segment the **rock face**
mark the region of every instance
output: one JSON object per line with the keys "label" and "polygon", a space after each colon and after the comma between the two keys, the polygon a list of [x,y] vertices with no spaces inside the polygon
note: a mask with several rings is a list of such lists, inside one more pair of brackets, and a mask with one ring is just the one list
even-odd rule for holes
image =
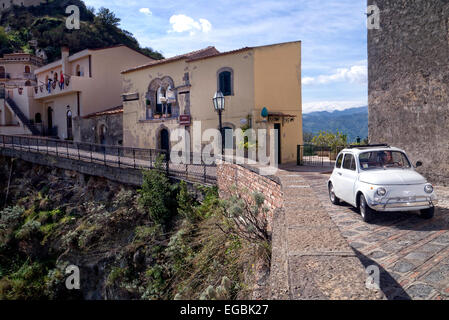
{"label": "rock face", "polygon": [[[129,267],[136,275],[137,279],[145,270],[145,259],[152,256],[142,249],[143,244],[134,242],[135,227],[149,224],[146,213],[139,209],[136,201],[137,193],[136,188],[112,182],[102,178],[82,175],[76,172],[34,165],[17,159],[14,160],[8,202],[24,208],[27,220],[39,221],[40,232],[19,241],[11,241],[4,243],[7,248],[21,256],[28,257],[33,261],[51,261],[50,268],[54,277],[49,279],[56,284],[49,287],[50,293],[46,296],[55,299],[140,299],[144,287],[140,288],[138,283],[130,290],[125,290],[110,281],[111,271],[115,268],[121,270]],[[67,292],[64,285],[65,268],[71,264],[80,267],[80,291]],[[2,208],[11,165],[10,159],[0,157],[0,188],[1,192],[0,203]]]}
{"label": "rock face", "polygon": [[380,10],[380,29],[368,30],[368,67],[369,89],[369,137],[371,143],[385,143],[405,149],[413,162],[421,160],[424,164],[420,171],[433,182],[447,183],[449,172],[447,164],[449,140],[449,75],[447,71],[449,63],[449,0],[414,0],[368,0],[368,5],[377,5]]}

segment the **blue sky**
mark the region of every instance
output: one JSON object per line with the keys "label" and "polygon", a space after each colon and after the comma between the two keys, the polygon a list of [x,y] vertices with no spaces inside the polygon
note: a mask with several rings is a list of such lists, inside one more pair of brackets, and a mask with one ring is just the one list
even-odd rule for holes
{"label": "blue sky", "polygon": [[282,42],[301,40],[302,44],[303,112],[341,109],[367,105],[367,97],[366,0],[360,0],[224,0],[220,1],[186,0],[179,1],[163,0],[142,1],[132,0],[85,0],[86,5],[98,8],[103,6],[112,10],[121,20],[121,28],[132,32],[142,46],[149,46],[168,57],[213,45],[220,51],[232,50],[247,46],[256,46]]}

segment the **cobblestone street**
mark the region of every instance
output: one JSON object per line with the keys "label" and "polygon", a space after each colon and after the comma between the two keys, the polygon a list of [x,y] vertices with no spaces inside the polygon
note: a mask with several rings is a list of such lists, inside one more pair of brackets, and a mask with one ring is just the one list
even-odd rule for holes
{"label": "cobblestone street", "polygon": [[330,203],[326,184],[329,174],[305,172],[300,174],[312,188],[323,206],[364,265],[377,265],[381,272],[381,288],[387,299],[449,299],[449,188],[439,186],[435,188],[440,201],[439,206],[434,218],[430,220],[423,220],[414,213],[379,213],[371,224],[364,223],[358,212],[353,208],[346,204],[334,206]]}

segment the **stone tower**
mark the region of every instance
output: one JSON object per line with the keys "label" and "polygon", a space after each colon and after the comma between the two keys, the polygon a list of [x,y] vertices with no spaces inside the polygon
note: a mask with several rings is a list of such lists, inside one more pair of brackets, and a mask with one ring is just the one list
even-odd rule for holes
{"label": "stone tower", "polygon": [[368,0],[368,5],[377,5],[380,10],[380,29],[368,30],[369,126],[370,143],[386,143],[405,149],[413,162],[420,160],[425,164],[420,170],[431,181],[449,183],[449,0]]}

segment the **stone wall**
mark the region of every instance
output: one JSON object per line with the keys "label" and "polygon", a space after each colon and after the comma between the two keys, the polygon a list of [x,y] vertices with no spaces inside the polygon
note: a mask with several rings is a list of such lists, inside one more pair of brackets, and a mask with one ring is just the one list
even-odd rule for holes
{"label": "stone wall", "polygon": [[74,127],[75,141],[79,141],[88,143],[101,144],[100,137],[100,131],[103,125],[106,129],[105,139],[103,144],[117,146],[123,144],[123,113],[118,113],[116,114],[112,114],[90,117],[87,118],[77,117],[73,119]]}
{"label": "stone wall", "polygon": [[262,193],[265,197],[265,204],[269,209],[267,218],[268,220],[268,231],[272,232],[272,224],[275,211],[283,206],[283,194],[279,178],[275,176],[266,176],[260,175],[257,168],[247,165],[239,165],[226,162],[217,165],[217,181],[220,197],[227,197],[232,187],[236,186],[242,193],[246,192],[250,196],[255,192]]}
{"label": "stone wall", "polygon": [[368,30],[369,118],[369,137],[371,143],[385,143],[405,149],[413,162],[420,160],[425,164],[420,170],[431,182],[447,183],[449,175],[448,157],[449,153],[449,84],[449,1],[445,0],[369,0],[368,5],[376,4],[380,10],[380,30]]}

